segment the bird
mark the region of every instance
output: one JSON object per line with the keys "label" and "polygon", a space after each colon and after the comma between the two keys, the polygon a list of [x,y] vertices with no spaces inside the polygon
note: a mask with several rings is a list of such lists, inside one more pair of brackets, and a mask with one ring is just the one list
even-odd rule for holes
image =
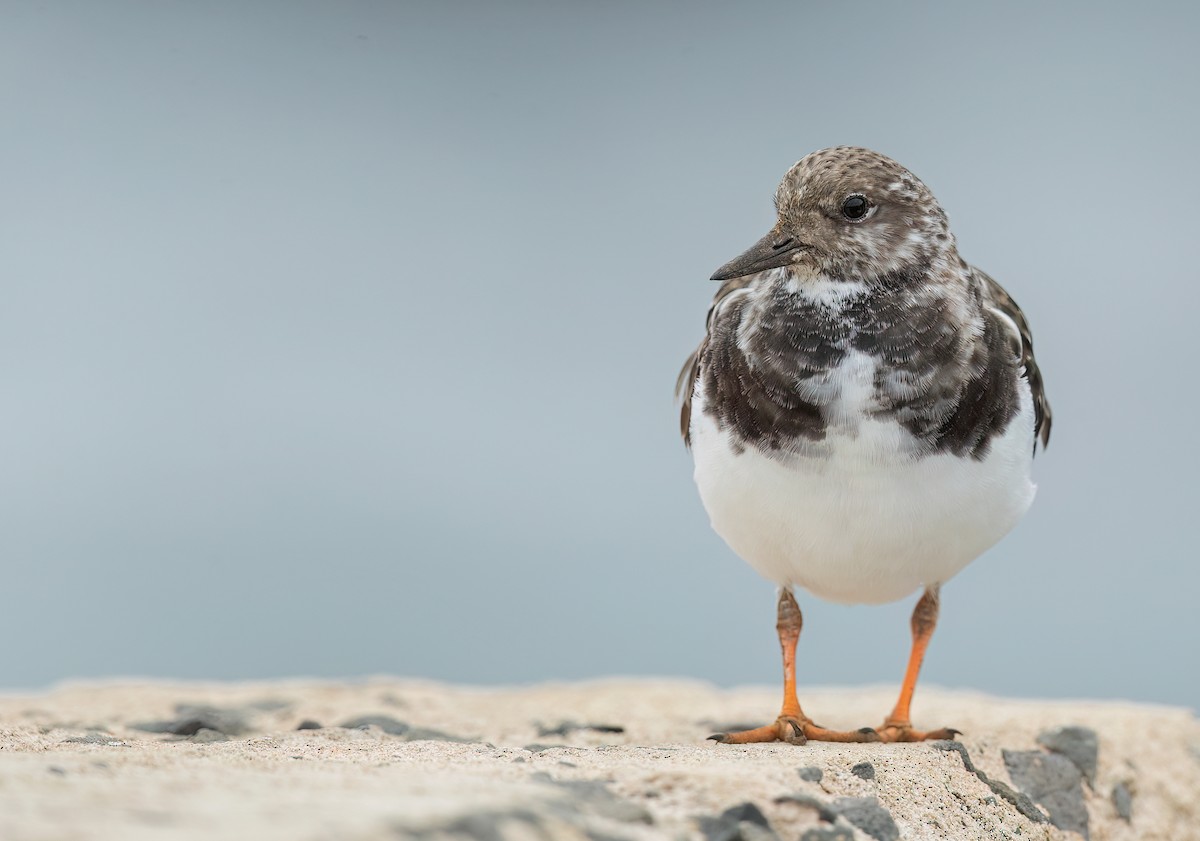
{"label": "bird", "polygon": [[[900,163],[867,148],[840,146],[809,153],[788,170],[775,193],[776,223],[766,236],[711,275],[720,284],[707,315],[705,335],[678,375],[682,437],[693,455],[695,483],[714,530],[750,566],[779,587],[775,624],[783,654],[784,696],[780,714],[771,725],[709,737],[721,743],[906,742],[957,737],[955,728],[915,729],[909,712],[920,669],[938,618],[941,586],[1009,532],[1029,509],[1036,491],[1030,473],[1037,448],[1048,445],[1052,418],[1025,313],[998,282],[960,257],[947,215],[928,187]],[[841,732],[817,725],[801,708],[796,690],[796,649],[803,622],[795,588],[839,604],[884,604],[921,592],[911,617],[912,649],[896,704],[880,725]]]}

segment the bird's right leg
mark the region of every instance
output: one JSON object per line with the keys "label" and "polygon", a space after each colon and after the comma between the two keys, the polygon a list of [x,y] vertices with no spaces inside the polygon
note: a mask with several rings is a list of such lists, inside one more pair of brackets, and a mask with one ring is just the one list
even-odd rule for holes
{"label": "bird's right leg", "polygon": [[783,654],[784,688],[782,711],[774,723],[750,730],[713,735],[709,739],[726,744],[738,744],[780,741],[801,745],[810,740],[838,742],[867,742],[880,740],[878,734],[870,728],[854,731],[834,731],[818,726],[804,714],[797,697],[795,660],[798,641],[802,627],[802,614],[789,586],[780,590],[777,611],[777,629]]}
{"label": "bird's right leg", "polygon": [[915,607],[911,618],[912,647],[909,661],[899,697],[894,709],[878,730],[881,740],[889,742],[910,742],[928,740],[952,740],[961,732],[952,728],[941,728],[929,731],[919,731],[912,728],[909,710],[919,674],[929,642],[936,627],[940,606],[939,584],[928,587]]}

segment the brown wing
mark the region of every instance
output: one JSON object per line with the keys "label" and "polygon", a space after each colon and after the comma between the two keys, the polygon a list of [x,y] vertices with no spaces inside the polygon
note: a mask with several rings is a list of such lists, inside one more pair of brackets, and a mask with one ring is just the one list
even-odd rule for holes
{"label": "brown wing", "polygon": [[706,332],[698,347],[686,360],[677,379],[675,390],[676,397],[681,400],[680,431],[685,444],[690,448],[690,427],[692,397],[696,380],[700,373],[700,368],[712,328],[715,312],[730,294],[747,286],[756,279],[759,275],[749,275],[728,280],[723,283],[715,295],[706,318]]}
{"label": "brown wing", "polygon": [[980,280],[992,306],[1012,320],[1019,330],[1021,345],[1021,361],[1024,368],[1024,375],[1030,384],[1035,412],[1035,434],[1041,441],[1044,449],[1048,444],[1052,422],[1052,412],[1046,396],[1042,376],[1034,355],[1032,331],[1026,318],[1014,299],[1002,286],[987,274],[978,269],[972,269]]}

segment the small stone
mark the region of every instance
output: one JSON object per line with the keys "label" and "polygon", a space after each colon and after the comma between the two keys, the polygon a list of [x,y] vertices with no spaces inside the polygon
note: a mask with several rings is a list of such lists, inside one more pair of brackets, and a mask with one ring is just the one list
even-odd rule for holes
{"label": "small stone", "polygon": [[823,778],[823,773],[822,769],[816,766],[806,766],[798,769],[798,774],[802,780],[810,782],[819,783]]}
{"label": "small stone", "polygon": [[759,807],[751,802],[745,802],[729,808],[716,817],[703,817],[699,819],[700,829],[706,841],[778,841],[778,837],[770,827],[768,820]]}
{"label": "small stone", "polygon": [[393,717],[385,715],[366,715],[348,719],[337,726],[346,729],[361,729],[373,726],[380,728],[383,732],[390,735],[403,736],[409,733],[412,728],[409,724],[398,720]]}
{"label": "small stone", "polygon": [[720,814],[720,818],[736,822],[749,822],[769,829],[769,823],[766,817],[759,807],[752,802],[748,801],[731,807]]}
{"label": "small stone", "polygon": [[986,773],[974,766],[967,750],[961,742],[950,740],[936,740],[925,743],[936,750],[958,753],[966,771],[974,774],[997,795],[1012,805],[1023,815],[1035,823],[1048,823],[1048,818],[1037,807],[1027,794],[1016,791],[1002,781],[991,779]]}
{"label": "small stone", "polygon": [[653,817],[649,811],[639,804],[617,796],[609,790],[607,782],[596,780],[556,780],[545,772],[538,772],[531,775],[531,780],[564,789],[570,793],[573,802],[587,811],[606,819],[626,823],[636,823],[653,824]]}
{"label": "small stone", "polygon": [[854,841],[853,832],[845,827],[817,827],[806,830],[800,837],[799,841]]}
{"label": "small stone", "polygon": [[1003,760],[1015,786],[1046,809],[1051,823],[1056,827],[1079,833],[1088,839],[1088,816],[1082,790],[1082,773],[1078,766],[1064,755],[1039,751],[1018,751],[1002,750]]}
{"label": "small stone", "polygon": [[535,754],[544,752],[548,750],[570,747],[564,744],[554,744],[532,743],[524,746],[524,749]]}
{"label": "small stone", "polygon": [[296,729],[297,731],[310,730],[317,730],[322,729],[322,725],[318,722],[312,719],[304,719],[297,725]]}
{"label": "small stone", "polygon": [[[525,809],[515,809],[510,812],[484,812],[462,816],[430,833],[434,837],[460,839],[467,841],[503,841],[510,838],[551,838],[553,827],[547,818]],[[398,828],[400,837],[413,837],[406,828]]]}
{"label": "small stone", "polygon": [[1037,737],[1037,742],[1045,748],[1068,758],[1077,766],[1090,786],[1094,783],[1098,762],[1099,741],[1096,731],[1082,726],[1066,726],[1041,733]]}
{"label": "small stone", "polygon": [[1112,787],[1111,798],[1118,816],[1128,822],[1130,822],[1132,817],[1132,803],[1133,795],[1128,785],[1124,782],[1119,782]]}
{"label": "small stone", "polygon": [[229,737],[225,734],[219,731],[208,728],[201,728],[189,737],[189,741],[197,743],[212,743],[228,741]]}
{"label": "small stone", "polygon": [[177,718],[165,720],[135,723],[129,727],[147,732],[164,733],[179,736],[193,736],[202,729],[212,730],[231,736],[242,735],[250,730],[246,709],[236,707],[226,708],[207,705],[179,704],[176,708]]}
{"label": "small stone", "polygon": [[875,780],[876,776],[874,767],[869,761],[864,761],[856,764],[851,768],[851,773],[860,778],[866,780]]}
{"label": "small stone", "polygon": [[366,715],[353,718],[343,722],[337,726],[346,729],[366,729],[372,727],[376,727],[386,734],[401,737],[406,741],[424,741],[468,742],[472,740],[432,729],[415,727],[387,715]]}
{"label": "small stone", "polygon": [[619,734],[625,732],[625,728],[619,725],[586,723],[579,723],[574,721],[566,720],[553,727],[537,725],[538,737],[559,736],[565,736],[572,732],[583,730],[588,730],[601,733]]}
{"label": "small stone", "polygon": [[55,765],[47,766],[47,771],[52,774],[58,776],[66,776],[67,772],[64,768]]}
{"label": "small stone", "polygon": [[64,743],[94,744],[109,746],[120,746],[127,747],[128,745],[124,742],[116,739],[110,734],[99,732],[92,732],[82,736],[69,737],[63,740]]}
{"label": "small stone", "polygon": [[811,794],[803,793],[797,793],[776,797],[774,802],[778,804],[789,803],[816,810],[820,820],[831,823],[837,820],[838,814],[830,806]]}
{"label": "small stone", "polygon": [[830,806],[832,810],[843,817],[856,827],[877,841],[899,841],[899,830],[893,818],[876,797],[841,797],[834,800]]}

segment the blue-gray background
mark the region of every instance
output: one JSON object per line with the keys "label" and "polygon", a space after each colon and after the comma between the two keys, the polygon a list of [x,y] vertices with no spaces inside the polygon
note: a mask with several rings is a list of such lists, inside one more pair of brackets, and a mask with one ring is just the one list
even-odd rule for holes
{"label": "blue-gray background", "polygon": [[[728,684],[777,680],[772,591],[707,528],[670,396],[678,366],[700,337],[714,270],[772,224],[771,194],[785,169],[809,150],[845,142],[878,148],[915,170],[948,208],[963,254],[1005,283],[1030,315],[1056,416],[1052,446],[1036,465],[1039,499],[1016,532],[944,589],[943,620],[924,673],[929,682],[1017,695],[1122,697],[1200,705],[1197,546],[1196,230],[1200,224],[1195,6],[919,5],[864,3],[751,5],[603,3],[4,3],[0,40],[0,289],[0,686],[36,686],[67,677],[129,675],[236,678],[385,672],[473,682],[511,682],[617,674],[692,675]],[[802,683],[898,682],[907,650],[910,601],[880,608],[830,606],[805,597]]]}

